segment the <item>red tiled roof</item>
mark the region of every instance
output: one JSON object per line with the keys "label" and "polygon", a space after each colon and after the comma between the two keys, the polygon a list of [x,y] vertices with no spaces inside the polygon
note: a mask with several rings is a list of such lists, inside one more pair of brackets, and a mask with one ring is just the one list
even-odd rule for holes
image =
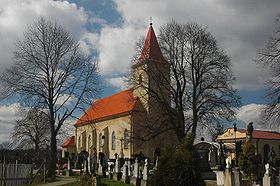
{"label": "red tiled roof", "polygon": [[[255,130],[254,128],[253,133],[253,138],[258,139],[274,139],[278,140],[279,139],[280,141],[280,133],[279,133],[275,131],[271,131],[259,130]],[[246,129],[238,129],[238,131],[242,133],[246,133]]]}
{"label": "red tiled roof", "polygon": [[132,111],[142,111],[144,110],[142,105],[140,102],[139,98],[133,96],[133,89],[128,89],[130,90],[123,91],[113,95],[97,100],[76,123],[75,126],[78,126],[89,122],[107,118],[131,112]]}
{"label": "red tiled roof", "polygon": [[145,60],[153,60],[159,62],[165,62],[165,60],[163,56],[158,43],[157,40],[156,36],[153,29],[152,25],[150,25],[146,38],[143,49],[142,50],[140,58],[139,57],[137,65]]}
{"label": "red tiled roof", "polygon": [[66,141],[60,146],[64,148],[70,146],[75,146],[75,136],[72,136],[66,140]]}

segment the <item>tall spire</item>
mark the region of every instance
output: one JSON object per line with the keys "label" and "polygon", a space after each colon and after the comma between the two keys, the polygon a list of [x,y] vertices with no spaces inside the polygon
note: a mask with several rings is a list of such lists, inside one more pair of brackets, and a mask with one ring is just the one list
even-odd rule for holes
{"label": "tall spire", "polygon": [[145,60],[151,60],[159,62],[165,62],[165,60],[161,52],[156,36],[154,32],[153,25],[152,27],[152,23],[150,20],[150,25],[146,38],[143,49],[142,50],[141,55],[138,61],[139,62],[141,62]]}

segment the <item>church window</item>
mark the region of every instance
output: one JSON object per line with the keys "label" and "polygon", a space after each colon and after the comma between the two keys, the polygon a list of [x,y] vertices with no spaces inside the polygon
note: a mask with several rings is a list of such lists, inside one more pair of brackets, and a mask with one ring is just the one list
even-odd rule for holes
{"label": "church window", "polygon": [[88,150],[89,152],[92,145],[91,135],[89,135],[88,138]]}
{"label": "church window", "polygon": [[81,145],[81,137],[79,135],[78,142],[78,146],[80,149]]}
{"label": "church window", "polygon": [[116,149],[116,136],[114,130],[112,133],[112,148],[111,146],[112,150],[114,150]]}
{"label": "church window", "polygon": [[128,149],[128,144],[129,140],[128,131],[129,130],[125,129],[124,134],[124,149]]}
{"label": "church window", "polygon": [[101,151],[102,143],[102,133],[100,133],[99,136],[99,151]]}

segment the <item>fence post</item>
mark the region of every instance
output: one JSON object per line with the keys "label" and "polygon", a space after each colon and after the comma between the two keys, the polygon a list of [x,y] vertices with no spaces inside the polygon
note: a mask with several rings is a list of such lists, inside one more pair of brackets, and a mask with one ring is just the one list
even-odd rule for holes
{"label": "fence post", "polygon": [[[15,178],[18,178],[18,160],[16,158],[15,171]],[[18,183],[18,181],[16,181],[16,186]]]}

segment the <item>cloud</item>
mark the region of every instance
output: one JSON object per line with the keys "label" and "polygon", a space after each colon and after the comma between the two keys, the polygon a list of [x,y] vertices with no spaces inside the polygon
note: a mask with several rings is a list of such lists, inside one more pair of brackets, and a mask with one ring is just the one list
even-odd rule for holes
{"label": "cloud", "polygon": [[[89,13],[83,8],[67,1],[37,0],[5,0],[0,2],[0,41],[0,65],[1,69],[8,67],[11,63],[14,41],[21,36],[27,25],[31,24],[36,17],[43,16],[49,17],[57,20],[78,39],[82,50],[87,54],[91,54],[93,50],[97,53],[100,65],[100,72],[104,75],[121,74],[127,72],[131,65],[132,57],[134,53],[134,44],[141,36],[145,36],[148,26],[150,15],[153,18],[154,28],[157,34],[160,27],[173,19],[181,23],[194,22],[207,26],[209,31],[217,38],[219,46],[225,50],[232,60],[234,74],[237,78],[235,87],[244,90],[256,90],[261,88],[268,77],[268,73],[257,67],[253,60],[256,56],[257,51],[263,47],[266,40],[273,30],[274,18],[278,14],[280,2],[276,0],[265,2],[260,0],[254,1],[244,1],[238,0],[233,2],[229,0],[217,0],[213,1],[203,0],[199,1],[189,0],[179,0],[175,2],[171,0],[154,1],[142,0],[127,1],[125,0],[115,0],[112,6],[119,12],[122,21],[120,25],[109,25],[106,19],[95,16],[95,12]],[[101,28],[97,33],[86,30],[90,24],[94,25],[98,24]]]}
{"label": "cloud", "polygon": [[[45,17],[52,20],[58,21],[73,37],[79,41],[81,49],[87,54],[90,54],[92,49],[97,47],[93,45],[98,39],[98,34],[89,32],[85,28],[88,23],[89,17],[85,9],[67,1],[39,0],[1,0],[0,3],[0,65],[0,73],[6,68],[12,65],[14,45],[16,40],[22,38],[24,32],[27,28],[27,26],[33,24],[34,21],[41,16]],[[17,103],[9,105],[0,105],[0,143],[9,138],[11,132],[12,132],[15,121],[20,118],[18,113],[20,105]],[[63,101],[63,97],[58,101]],[[94,17],[90,18],[94,20]]]}
{"label": "cloud", "polygon": [[274,0],[275,1],[264,2],[260,0],[254,1],[243,1],[217,0],[213,1],[203,0],[199,1],[191,0],[179,0],[175,2],[172,0],[155,1],[141,0],[128,1],[124,0],[115,0],[116,8],[122,17],[123,23],[120,27],[102,27],[100,34],[99,48],[98,46],[101,71],[104,74],[117,73],[123,73],[130,67],[132,55],[134,50],[133,45],[138,39],[142,35],[146,34],[150,15],[153,17],[154,28],[157,33],[160,26],[172,20],[173,19],[180,23],[195,22],[202,25],[206,25],[208,29],[216,38],[220,47],[225,49],[226,53],[231,57],[233,66],[232,67],[234,74],[237,78],[235,87],[244,90],[256,90],[262,88],[268,76],[267,72],[259,68],[253,60],[256,56],[258,49],[263,48],[268,37],[272,33],[275,17],[279,11],[280,1]]}
{"label": "cloud", "polygon": [[[24,31],[26,30],[27,26],[32,24],[38,17],[43,16],[53,20],[57,20],[61,24],[78,40],[85,38],[87,38],[87,32],[84,26],[89,19],[87,13],[83,8],[79,7],[75,4],[64,1],[40,0],[24,0],[20,1],[16,0],[2,0],[0,3],[0,45],[0,69],[2,70],[8,67],[12,64],[12,59],[15,41],[21,38]],[[82,47],[86,48],[87,41]]]}
{"label": "cloud", "polygon": [[1,143],[10,139],[10,136],[14,126],[17,120],[21,118],[19,114],[20,105],[19,103],[15,103],[13,104],[0,106],[0,129],[1,127],[0,134],[0,143]]}
{"label": "cloud", "polygon": [[96,17],[91,17],[89,20],[90,23],[95,24],[97,23],[98,24],[106,25],[107,23],[108,22],[104,19]]}
{"label": "cloud", "polygon": [[111,86],[115,88],[116,88],[121,91],[122,90],[124,90],[128,88],[128,86],[126,82],[125,83],[126,78],[124,77],[115,77],[113,78],[109,78],[105,80],[109,83],[110,87]]}
{"label": "cloud", "polygon": [[247,104],[249,105],[245,105],[237,109],[236,114],[236,119],[244,123],[242,124],[245,126],[247,126],[249,122],[253,122],[254,124],[254,128],[257,129],[269,129],[271,125],[266,121],[264,121],[264,118],[262,113],[265,108],[268,105],[262,104]]}
{"label": "cloud", "polygon": [[140,36],[145,33],[145,29],[140,29],[140,30],[132,26],[126,25],[123,27],[115,27],[109,26],[102,28],[100,35],[100,39],[98,44],[99,58],[99,62],[101,73],[104,75],[109,75],[128,72],[131,65],[132,56],[134,53],[134,49],[135,43]]}

